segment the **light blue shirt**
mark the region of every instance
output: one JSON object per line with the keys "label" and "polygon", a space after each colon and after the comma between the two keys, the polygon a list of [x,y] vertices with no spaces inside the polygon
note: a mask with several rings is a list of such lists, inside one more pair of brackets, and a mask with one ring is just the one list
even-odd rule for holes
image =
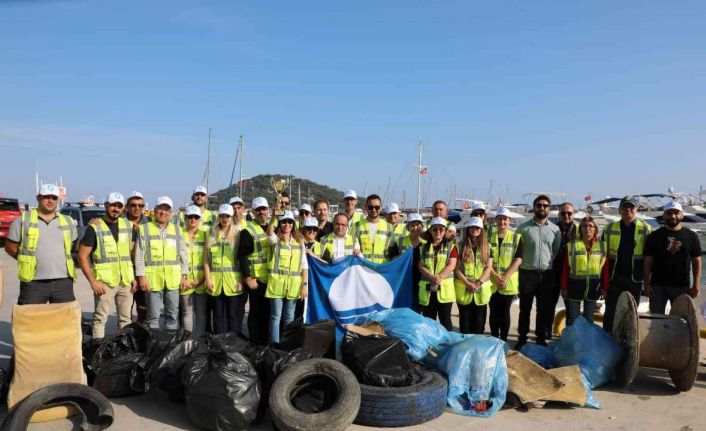
{"label": "light blue shirt", "polygon": [[522,235],[523,247],[523,252],[521,269],[530,270],[539,270],[544,271],[552,268],[553,261],[559,252],[561,244],[561,232],[559,227],[547,220],[544,224],[538,224],[535,218],[534,218],[518,226],[517,232]]}

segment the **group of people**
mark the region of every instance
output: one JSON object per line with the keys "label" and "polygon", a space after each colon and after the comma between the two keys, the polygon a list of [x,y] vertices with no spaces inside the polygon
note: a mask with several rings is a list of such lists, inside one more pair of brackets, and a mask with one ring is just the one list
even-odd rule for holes
{"label": "group of people", "polygon": [[[384,209],[381,197],[374,194],[367,196],[361,214],[356,191],[348,190],[343,197],[345,210],[329,219],[329,203],[323,200],[301,205],[295,217],[289,195],[283,194],[272,208],[264,197],[253,198],[247,215],[244,200],[236,196],[213,212],[207,209],[208,191],[202,185],[193,189],[192,202],[183,212],[175,212],[173,202],[167,195],[157,198],[152,220],[144,216],[145,200],[141,193],[111,193],[104,199],[105,215],[89,224],[78,247],[78,262],[93,291],[95,300],[93,338],[103,339],[111,303],[115,303],[120,328],[132,322],[132,307],[136,306],[138,320],[158,329],[162,313],[166,329],[184,328],[198,334],[208,331],[241,333],[246,304],[250,302],[246,330],[251,341],[261,344],[279,340],[282,328],[304,313],[308,287],[308,256],[330,262],[355,254],[375,263],[386,263],[412,248],[413,257],[414,309],[452,330],[451,309],[457,303],[460,332],[483,334],[488,320],[491,335],[506,340],[511,326],[510,308],[515,297],[519,295],[518,349],[529,340],[531,310],[536,302],[535,341],[543,346],[551,337],[555,311],[560,296],[564,298],[569,326],[583,309],[583,316],[592,321],[597,299],[606,298],[604,329],[611,331],[618,295],[628,290],[638,302],[644,289],[652,312],[663,313],[667,302],[684,293],[697,297],[701,270],[701,248],[696,234],[680,224],[684,211],[675,201],[664,208],[665,226],[652,233],[649,225],[637,218],[637,202],[628,196],[620,201],[620,220],[607,225],[601,238],[597,222],[589,215],[579,222],[573,221],[574,207],[569,202],[559,205],[559,224],[549,221],[550,197],[541,195],[534,199],[531,219],[511,230],[511,212],[499,206],[492,221],[483,205],[474,205],[457,238],[455,225],[447,220],[448,207],[444,201],[434,201],[429,222],[416,213],[408,214],[403,224],[399,205],[390,202]],[[73,221],[57,212],[58,187],[45,183],[37,196],[38,206],[13,222],[4,248],[17,261],[20,286],[19,304],[74,301],[73,284],[77,276],[71,249],[78,236]]]}

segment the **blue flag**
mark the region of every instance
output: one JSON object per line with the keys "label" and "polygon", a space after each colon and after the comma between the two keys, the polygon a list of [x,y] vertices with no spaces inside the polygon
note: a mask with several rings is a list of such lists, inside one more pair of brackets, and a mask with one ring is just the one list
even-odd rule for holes
{"label": "blue flag", "polygon": [[352,323],[357,316],[374,311],[378,311],[393,308],[412,307],[412,263],[413,251],[411,247],[393,261],[383,264],[375,264],[357,256],[348,256],[329,265],[313,257],[308,256],[309,268],[308,272],[309,282],[308,309],[306,318],[306,322],[314,322],[325,319],[334,319],[341,330],[343,324]]}

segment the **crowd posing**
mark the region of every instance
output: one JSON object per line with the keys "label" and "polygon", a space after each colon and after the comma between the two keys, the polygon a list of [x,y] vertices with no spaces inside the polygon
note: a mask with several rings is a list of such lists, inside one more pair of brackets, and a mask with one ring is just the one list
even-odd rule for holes
{"label": "crowd posing", "polygon": [[[535,342],[543,346],[551,337],[558,298],[563,297],[569,326],[581,314],[592,321],[597,300],[605,299],[604,330],[611,331],[618,295],[628,290],[638,302],[643,294],[649,298],[650,312],[664,313],[667,302],[682,294],[698,297],[701,272],[701,249],[697,234],[680,224],[684,214],[679,203],[671,202],[664,207],[664,226],[651,233],[651,227],[637,217],[637,202],[628,196],[620,200],[620,219],[605,226],[600,236],[598,223],[590,216],[574,222],[572,203],[560,204],[558,224],[549,221],[550,197],[541,195],[534,199],[531,219],[511,230],[511,212],[499,206],[492,221],[483,205],[475,205],[457,237],[456,226],[447,220],[448,207],[444,201],[433,202],[431,220],[425,221],[420,214],[410,213],[402,224],[398,204],[390,203],[385,208],[379,195],[368,195],[360,213],[356,191],[350,190],[343,195],[344,211],[330,217],[327,200],[301,205],[296,216],[288,195],[283,194],[271,208],[263,196],[253,199],[248,212],[244,201],[236,196],[213,212],[207,209],[208,190],[201,186],[194,188],[191,205],[176,213],[172,199],[164,195],[157,199],[152,219],[144,216],[145,202],[141,193],[111,193],[104,199],[105,215],[92,221],[79,242],[78,263],[94,293],[93,339],[102,340],[111,306],[114,302],[120,328],[130,323],[135,306],[138,321],[158,329],[162,314],[165,329],[184,328],[195,333],[242,333],[245,307],[248,302],[247,334],[251,341],[260,344],[279,340],[282,328],[304,314],[308,285],[308,257],[330,262],[355,254],[375,263],[386,263],[412,248],[413,308],[452,331],[451,308],[456,302],[461,333],[484,333],[488,321],[491,335],[507,341],[511,322],[510,305],[519,295],[518,348],[528,342],[531,312],[536,303]],[[73,220],[57,213],[58,187],[45,183],[37,196],[37,207],[13,221],[4,249],[17,260],[20,289],[18,304],[56,303],[74,301],[73,285],[77,274],[72,253],[78,234]]]}

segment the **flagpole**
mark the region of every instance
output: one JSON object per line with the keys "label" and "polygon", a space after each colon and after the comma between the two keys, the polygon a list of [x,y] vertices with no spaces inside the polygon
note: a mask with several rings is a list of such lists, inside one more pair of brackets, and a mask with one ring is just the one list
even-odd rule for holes
{"label": "flagpole", "polygon": [[422,158],[422,141],[421,136],[418,141],[419,153],[419,162],[417,166],[418,175],[417,194],[417,213],[420,213],[420,209],[421,187],[421,180]]}

